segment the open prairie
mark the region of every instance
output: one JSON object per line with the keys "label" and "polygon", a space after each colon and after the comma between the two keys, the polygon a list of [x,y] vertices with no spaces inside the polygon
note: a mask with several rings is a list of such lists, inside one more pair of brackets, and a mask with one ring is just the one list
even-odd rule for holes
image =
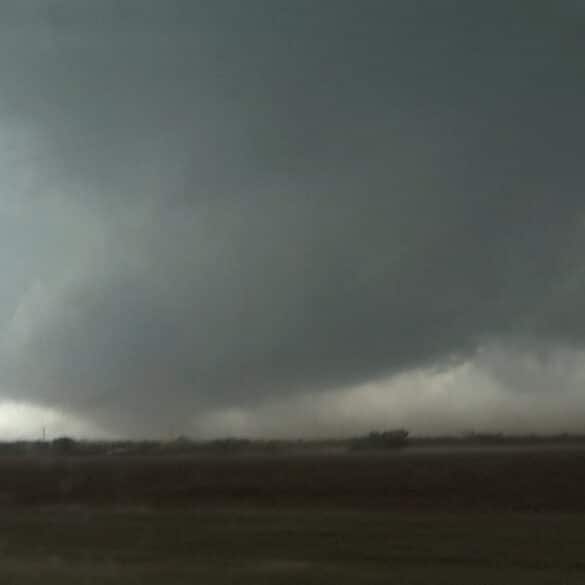
{"label": "open prairie", "polygon": [[585,453],[582,449],[469,451],[451,453],[404,451],[392,454],[269,456],[132,457],[17,457],[0,459],[0,578],[3,583],[179,584],[196,583],[393,583],[400,584],[527,583],[534,584],[583,583],[585,578],[582,537],[585,526]]}

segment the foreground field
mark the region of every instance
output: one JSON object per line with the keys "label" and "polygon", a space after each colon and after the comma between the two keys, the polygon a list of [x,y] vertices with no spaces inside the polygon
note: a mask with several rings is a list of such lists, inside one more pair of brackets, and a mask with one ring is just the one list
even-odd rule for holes
{"label": "foreground field", "polygon": [[506,449],[447,451],[407,450],[395,453],[340,455],[260,456],[144,457],[140,456],[60,457],[0,457],[0,506],[24,507],[56,505],[191,507],[216,505],[257,506],[276,508],[290,506],[329,506],[407,509],[452,509],[585,512],[585,448],[573,449],[521,450]]}
{"label": "foreground field", "polygon": [[369,455],[335,457],[159,459],[0,460],[0,584],[142,584],[147,585],[228,584],[395,584],[400,585],[581,584],[585,582],[585,563],[582,540],[585,527],[585,453],[578,451],[547,452]]}
{"label": "foreground field", "polygon": [[4,513],[1,522],[2,556],[0,575],[1,583],[118,584],[228,584],[357,583],[438,584],[497,583],[564,584],[585,582],[585,562],[582,558],[584,517],[558,514],[466,514],[333,509],[300,509],[284,510],[218,509],[202,511],[158,510],[117,510],[52,509]]}

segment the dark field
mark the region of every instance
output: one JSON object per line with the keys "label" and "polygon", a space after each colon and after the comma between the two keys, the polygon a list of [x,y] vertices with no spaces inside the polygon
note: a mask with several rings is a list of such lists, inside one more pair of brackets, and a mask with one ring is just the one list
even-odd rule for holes
{"label": "dark field", "polygon": [[0,459],[0,583],[208,584],[221,583],[395,583],[400,584],[585,583],[585,450],[564,448],[553,450],[482,451],[474,450],[446,453],[404,451],[393,454],[312,455],[294,456],[109,457],[83,458],[16,457]]}

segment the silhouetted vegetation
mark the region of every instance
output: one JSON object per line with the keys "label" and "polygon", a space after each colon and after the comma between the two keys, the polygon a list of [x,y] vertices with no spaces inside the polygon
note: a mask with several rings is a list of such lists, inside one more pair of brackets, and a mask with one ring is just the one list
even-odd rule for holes
{"label": "silhouetted vegetation", "polygon": [[73,439],[65,436],[54,439],[51,444],[51,451],[56,454],[65,455],[70,455],[75,453],[77,446],[77,442]]}
{"label": "silhouetted vegetation", "polygon": [[339,454],[358,451],[387,451],[435,447],[439,448],[492,447],[504,448],[511,447],[557,445],[585,445],[585,436],[565,433],[553,435],[509,435],[498,433],[467,432],[456,436],[441,436],[421,437],[411,436],[407,430],[399,429],[386,431],[373,431],[363,436],[344,439],[320,439],[316,440],[302,439],[254,439],[231,437],[202,441],[183,436],[167,441],[149,440],[97,441],[79,440],[65,436],[49,441],[24,441],[0,442],[0,456],[24,456],[39,455],[87,457],[105,455],[112,457],[150,456],[165,457],[173,456],[226,455],[266,455]]}
{"label": "silhouetted vegetation", "polygon": [[370,432],[367,436],[357,438],[351,441],[350,446],[352,450],[376,450],[393,449],[405,447],[407,444],[409,432],[405,430],[393,430],[395,431],[375,432]]}

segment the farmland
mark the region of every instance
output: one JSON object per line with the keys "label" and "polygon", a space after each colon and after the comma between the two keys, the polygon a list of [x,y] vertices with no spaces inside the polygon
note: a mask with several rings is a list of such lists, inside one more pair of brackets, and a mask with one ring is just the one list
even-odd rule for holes
{"label": "farmland", "polygon": [[394,453],[190,456],[0,457],[0,579],[4,583],[186,584],[191,583],[397,583],[401,584],[518,583],[584,583],[585,563],[582,557],[582,536],[585,524],[585,449],[563,449],[426,451],[406,450]]}

